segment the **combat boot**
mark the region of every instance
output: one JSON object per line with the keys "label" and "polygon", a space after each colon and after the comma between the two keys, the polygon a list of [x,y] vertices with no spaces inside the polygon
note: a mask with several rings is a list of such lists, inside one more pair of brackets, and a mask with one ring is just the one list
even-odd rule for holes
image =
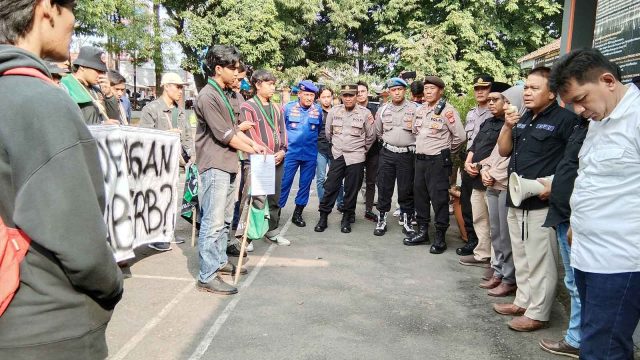
{"label": "combat boot", "polygon": [[317,224],[314,229],[315,232],[323,232],[328,226],[327,222],[328,214],[329,213],[324,212],[320,212],[320,218]]}
{"label": "combat boot", "polygon": [[447,228],[445,227],[443,228],[436,228],[434,245],[432,245],[430,249],[430,253],[435,254],[440,254],[444,252],[447,248],[447,247],[445,239],[445,235]]}
{"label": "combat boot", "polygon": [[468,240],[465,244],[465,245],[456,249],[456,254],[460,255],[458,256],[463,256],[472,255],[474,250],[478,243],[478,239],[477,238],[473,238],[469,236]]}
{"label": "combat boot", "polygon": [[351,231],[351,217],[352,213],[349,213],[345,212],[342,217],[341,224],[341,232],[344,233],[350,233]]}
{"label": "combat boot", "polygon": [[303,218],[302,215],[303,209],[304,211],[304,206],[296,205],[294,212],[292,216],[292,223],[299,227],[305,227],[306,223]]}
{"label": "combat boot", "polygon": [[387,212],[382,212],[382,210],[379,214],[377,223],[374,231],[374,235],[377,236],[382,236],[386,233],[387,227],[387,222],[386,224],[387,218]]}
{"label": "combat boot", "polygon": [[430,241],[428,233],[428,224],[420,224],[419,227],[418,232],[414,232],[411,236],[406,237],[403,241],[404,245],[409,246],[419,245],[424,244],[428,244]]}

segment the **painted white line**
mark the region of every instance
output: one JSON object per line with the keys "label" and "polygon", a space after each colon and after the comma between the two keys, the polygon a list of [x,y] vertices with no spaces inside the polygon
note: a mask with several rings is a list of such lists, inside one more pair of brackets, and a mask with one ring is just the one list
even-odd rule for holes
{"label": "painted white line", "polygon": [[122,360],[148,335],[151,330],[161,322],[182,299],[186,294],[194,290],[194,283],[190,283],[184,287],[176,297],[170,302],[155,316],[133,337],[113,356],[108,358],[111,360]]}
{"label": "painted white line", "polygon": [[145,275],[132,274],[131,278],[151,279],[166,280],[184,281],[189,282],[194,282],[195,284],[195,279],[193,278],[171,277],[165,276]]}
{"label": "painted white line", "polygon": [[[238,295],[234,295],[234,297],[225,308],[208,331],[193,353],[189,358],[189,360],[200,360],[208,349],[218,332],[227,320],[241,299],[244,292],[240,291]],[[275,249],[279,245],[271,244],[267,250],[246,280],[242,282],[239,290],[245,289],[249,287],[255,279],[260,271]],[[291,224],[292,216],[291,216],[281,231],[280,236],[284,236]]]}

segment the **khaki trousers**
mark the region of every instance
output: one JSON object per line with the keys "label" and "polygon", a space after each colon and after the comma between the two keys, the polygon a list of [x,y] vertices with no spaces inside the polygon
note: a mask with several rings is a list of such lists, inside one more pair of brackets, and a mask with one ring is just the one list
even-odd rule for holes
{"label": "khaki trousers", "polygon": [[490,227],[489,212],[486,197],[486,191],[482,190],[473,189],[471,196],[471,200],[473,219],[473,226],[478,239],[478,243],[474,250],[474,258],[479,261],[491,258],[491,246]]}
{"label": "khaki trousers", "polygon": [[512,253],[515,270],[516,282],[518,287],[514,304],[527,309],[525,314],[528,318],[540,321],[548,321],[555,296],[558,272],[557,268],[558,248],[555,232],[551,227],[542,227],[547,215],[548,208],[530,211],[513,208],[509,208],[508,215],[508,222],[512,248]]}

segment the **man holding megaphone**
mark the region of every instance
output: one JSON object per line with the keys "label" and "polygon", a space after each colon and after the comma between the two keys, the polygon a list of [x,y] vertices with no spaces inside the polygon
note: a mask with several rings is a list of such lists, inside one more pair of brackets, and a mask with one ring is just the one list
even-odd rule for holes
{"label": "man holding megaphone", "polygon": [[[552,176],[555,172],[557,164],[563,156],[567,142],[578,120],[575,114],[559,106],[548,82],[550,69],[545,66],[532,69],[526,80],[524,91],[524,105],[528,110],[521,116],[510,108],[505,115],[505,122],[498,139],[499,152],[502,157],[511,156],[508,168],[510,181],[507,199],[509,231],[512,245],[512,254],[516,272],[517,291],[513,304],[494,304],[494,310],[500,314],[516,316],[507,325],[512,329],[518,331],[532,331],[545,327],[548,323],[555,294],[557,279],[557,261],[558,247],[553,229],[542,227],[547,216],[549,192],[535,189],[531,186],[536,179]],[[529,195],[521,190],[539,195],[524,198]]]}

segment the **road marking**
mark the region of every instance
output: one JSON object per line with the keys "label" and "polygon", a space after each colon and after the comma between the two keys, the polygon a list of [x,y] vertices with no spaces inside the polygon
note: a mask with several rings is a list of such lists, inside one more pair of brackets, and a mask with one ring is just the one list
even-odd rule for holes
{"label": "road marking", "polygon": [[[225,308],[208,331],[194,352],[189,358],[189,360],[197,360],[201,359],[211,344],[218,332],[227,320],[241,299],[245,291],[240,291],[238,295],[234,295],[234,297]],[[255,279],[262,268],[271,255],[274,250],[278,245],[272,243],[246,280],[242,282],[239,291],[249,287]],[[280,236],[284,237],[288,229],[291,224],[292,216],[291,216],[281,231]]]}
{"label": "road marking", "polygon": [[140,275],[132,274],[131,278],[151,279],[166,280],[184,281],[189,282],[195,282],[195,279],[193,278],[172,277],[165,276],[145,275]]}
{"label": "road marking", "polygon": [[183,288],[173,300],[169,303],[155,316],[133,337],[112,357],[108,358],[111,360],[122,360],[146,337],[151,330],[161,322],[182,299],[186,294],[194,290],[194,284],[190,283]]}

